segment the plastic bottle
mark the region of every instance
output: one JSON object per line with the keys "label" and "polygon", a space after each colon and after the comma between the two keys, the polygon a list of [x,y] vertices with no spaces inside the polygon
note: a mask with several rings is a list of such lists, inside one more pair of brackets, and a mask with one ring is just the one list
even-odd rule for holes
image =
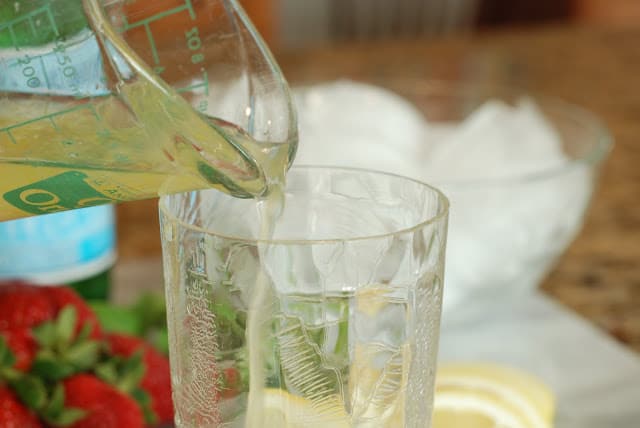
{"label": "plastic bottle", "polygon": [[32,283],[46,285],[69,285],[76,289],[81,296],[92,300],[103,300],[108,298],[110,287],[110,272],[116,258],[115,243],[115,216],[112,204],[32,217],[0,223],[0,280],[20,279]]}

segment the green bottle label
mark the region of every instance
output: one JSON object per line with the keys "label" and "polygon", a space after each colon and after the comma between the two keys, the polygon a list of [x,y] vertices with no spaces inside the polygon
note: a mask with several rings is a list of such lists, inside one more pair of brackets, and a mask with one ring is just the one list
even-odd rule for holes
{"label": "green bottle label", "polygon": [[28,213],[38,215],[79,208],[94,206],[114,202],[115,200],[98,191],[87,182],[88,175],[77,171],[68,171],[8,192],[3,195],[4,200],[15,207]]}

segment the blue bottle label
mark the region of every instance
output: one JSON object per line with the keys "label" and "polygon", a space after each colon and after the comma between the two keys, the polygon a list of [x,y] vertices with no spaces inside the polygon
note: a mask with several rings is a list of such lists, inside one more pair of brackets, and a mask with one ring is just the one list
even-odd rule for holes
{"label": "blue bottle label", "polygon": [[93,275],[109,267],[115,261],[115,233],[114,210],[111,204],[33,217],[0,223],[0,279],[21,278],[39,282],[64,282],[80,280]]}

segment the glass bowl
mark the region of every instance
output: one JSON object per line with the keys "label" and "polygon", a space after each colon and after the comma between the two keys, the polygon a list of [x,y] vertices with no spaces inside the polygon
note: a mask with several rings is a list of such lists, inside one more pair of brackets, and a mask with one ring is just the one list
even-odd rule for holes
{"label": "glass bowl", "polygon": [[[300,121],[300,143],[297,163],[365,167],[397,173],[427,182],[441,189],[451,201],[444,297],[445,315],[464,304],[475,303],[482,299],[510,298],[535,290],[580,230],[598,177],[599,167],[612,147],[612,139],[606,127],[592,113],[556,98],[533,94],[515,87],[435,81],[401,80],[376,82],[376,86],[349,81],[335,82],[298,88],[296,92]],[[416,117],[426,120],[426,125],[416,126]]]}

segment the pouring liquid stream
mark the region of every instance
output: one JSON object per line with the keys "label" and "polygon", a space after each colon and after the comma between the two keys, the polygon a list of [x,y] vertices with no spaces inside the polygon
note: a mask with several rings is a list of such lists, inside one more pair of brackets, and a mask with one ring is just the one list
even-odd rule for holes
{"label": "pouring liquid stream", "polygon": [[249,392],[245,422],[245,428],[257,428],[264,426],[264,420],[265,360],[266,356],[262,354],[265,334],[270,334],[264,329],[268,328],[275,302],[275,298],[264,262],[264,257],[266,242],[272,238],[276,223],[284,208],[284,194],[286,166],[286,156],[275,157],[276,160],[267,165],[263,165],[267,177],[268,193],[257,202],[258,216],[260,222],[258,251],[261,262],[253,294],[250,301],[247,316],[246,342],[249,358]]}

